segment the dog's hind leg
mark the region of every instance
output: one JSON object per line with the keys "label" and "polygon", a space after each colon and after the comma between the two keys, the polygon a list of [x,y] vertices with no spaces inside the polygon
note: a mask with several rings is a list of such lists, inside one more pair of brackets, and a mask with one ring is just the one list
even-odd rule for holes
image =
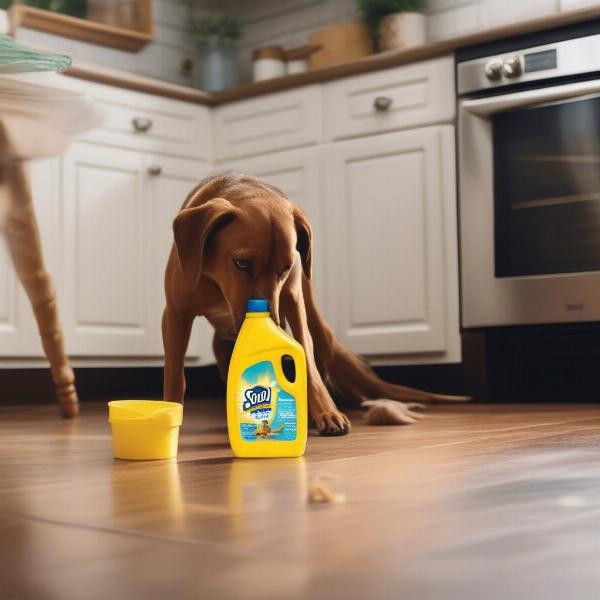
{"label": "dog's hind leg", "polygon": [[213,351],[216,359],[219,372],[223,380],[226,382],[228,373],[229,365],[235,342],[221,337],[215,332],[213,339]]}
{"label": "dog's hind leg", "polygon": [[454,396],[438,394],[386,382],[379,378],[363,359],[346,349],[335,337],[318,310],[310,281],[303,277],[303,294],[305,302],[309,328],[315,341],[315,358],[324,381],[337,393],[346,398],[359,402],[363,399],[391,399],[399,401],[465,401],[471,399],[464,396]]}
{"label": "dog's hind leg", "polygon": [[349,419],[338,410],[321,376],[315,360],[313,344],[313,340],[308,326],[306,310],[303,297],[301,278],[303,277],[299,263],[295,264],[289,276],[287,285],[282,291],[280,299],[281,312],[291,328],[294,338],[303,346],[306,355],[308,383],[308,402],[310,415],[315,422],[319,431],[323,435],[344,435],[350,431],[351,427]]}

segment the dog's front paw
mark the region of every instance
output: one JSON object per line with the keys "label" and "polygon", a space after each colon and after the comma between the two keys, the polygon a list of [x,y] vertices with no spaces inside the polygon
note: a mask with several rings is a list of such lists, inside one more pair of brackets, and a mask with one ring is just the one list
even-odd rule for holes
{"label": "dog's front paw", "polygon": [[351,429],[351,422],[344,414],[338,411],[328,411],[312,416],[315,422],[319,431],[320,435],[327,436],[342,436],[348,434]]}

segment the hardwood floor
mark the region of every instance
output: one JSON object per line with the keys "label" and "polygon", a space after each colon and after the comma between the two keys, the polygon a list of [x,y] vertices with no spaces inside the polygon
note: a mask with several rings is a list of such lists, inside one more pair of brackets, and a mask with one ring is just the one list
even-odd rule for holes
{"label": "hardwood floor", "polygon": [[[78,421],[62,421],[54,407],[17,407],[0,409],[0,599],[185,598],[382,598],[507,599],[536,597],[570,599],[598,598],[600,579],[600,406],[464,405],[433,407],[421,424],[404,427],[367,427],[353,414],[354,431],[346,438],[311,437],[304,459],[232,460],[227,442],[223,402],[189,402],[186,408],[178,461],[128,462],[113,460],[105,404],[84,404]],[[317,475],[348,498],[343,505],[306,505],[308,481]]]}

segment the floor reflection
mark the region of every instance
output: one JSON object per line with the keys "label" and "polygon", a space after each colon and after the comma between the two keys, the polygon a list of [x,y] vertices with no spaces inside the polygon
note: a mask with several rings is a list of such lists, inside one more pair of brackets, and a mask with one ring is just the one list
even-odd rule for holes
{"label": "floor reflection", "polygon": [[[232,532],[237,539],[250,535],[257,535],[259,531],[264,535],[275,535],[275,527],[286,524],[277,522],[282,516],[286,521],[293,514],[297,518],[295,509],[306,504],[307,490],[306,464],[304,458],[296,458],[272,460],[268,459],[234,459],[229,466],[228,479],[228,495],[232,518]],[[281,511],[285,506],[287,510]]]}
{"label": "floor reflection", "polygon": [[115,461],[112,471],[111,486],[111,498],[112,518],[117,527],[131,530],[141,526],[148,527],[160,524],[160,529],[170,533],[183,533],[185,529],[185,515],[179,466],[175,458],[167,460],[142,462],[138,461]]}

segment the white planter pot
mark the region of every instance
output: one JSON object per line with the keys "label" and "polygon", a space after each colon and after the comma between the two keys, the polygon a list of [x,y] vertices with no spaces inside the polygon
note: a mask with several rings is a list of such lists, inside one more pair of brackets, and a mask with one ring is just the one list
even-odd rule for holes
{"label": "white planter pot", "polygon": [[379,26],[379,33],[378,37],[380,51],[400,49],[421,45],[425,43],[425,14],[414,12],[404,12],[402,13],[395,13],[387,16],[382,19]]}

